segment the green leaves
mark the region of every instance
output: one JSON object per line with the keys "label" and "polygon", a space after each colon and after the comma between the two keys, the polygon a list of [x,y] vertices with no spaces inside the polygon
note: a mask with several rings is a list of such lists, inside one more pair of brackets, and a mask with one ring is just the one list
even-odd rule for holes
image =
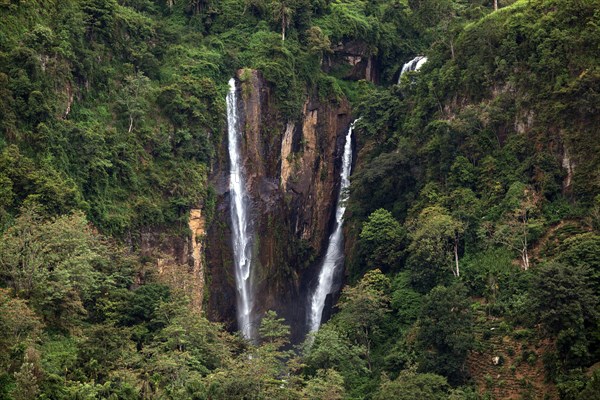
{"label": "green leaves", "polygon": [[27,301],[20,299],[11,297],[9,290],[4,289],[0,289],[0,328],[4,334],[0,337],[0,371],[6,371],[18,364],[18,360],[21,359],[23,350],[31,346],[35,346],[40,339],[41,331],[43,325],[40,319],[29,306]]}
{"label": "green leaves", "polygon": [[389,399],[402,400],[422,399],[433,400],[443,400],[448,399],[449,386],[445,378],[441,376],[433,374],[421,374],[411,371],[405,370],[393,381],[388,380],[383,381],[377,393],[374,398],[376,400],[385,400]]}
{"label": "green leaves", "polygon": [[119,94],[118,104],[126,115],[128,126],[128,133],[131,133],[134,127],[134,123],[148,112],[148,102],[147,98],[150,90],[150,81],[143,73],[139,72],[136,75],[130,75],[125,77],[123,87]]}
{"label": "green leaves", "polygon": [[598,294],[594,291],[589,269],[584,266],[568,266],[556,263],[549,263],[538,270],[533,279],[531,291],[532,298],[531,309],[535,314],[537,320],[541,322],[546,332],[557,338],[556,347],[564,367],[573,367],[587,362],[590,356],[588,348],[592,333],[597,328],[600,317]]}
{"label": "green leaves", "polygon": [[419,329],[417,338],[418,346],[422,352],[421,367],[424,371],[431,371],[447,377],[452,384],[462,382],[467,376],[465,363],[468,352],[473,347],[473,318],[466,289],[463,285],[457,284],[447,288],[439,286],[433,289],[426,297],[420,316],[418,324]]}
{"label": "green leaves", "polygon": [[106,249],[90,230],[84,217],[80,213],[44,221],[34,208],[24,209],[14,225],[5,232],[0,247],[0,257],[3,274],[17,295],[30,300],[37,312],[43,315],[48,324],[61,329],[71,329],[86,312],[83,306],[83,302],[91,299],[99,282],[99,274],[94,268],[99,259],[106,256]]}
{"label": "green leaves", "polygon": [[598,301],[594,293],[590,279],[590,272],[588,268],[581,266],[567,266],[555,263],[551,263],[542,267],[534,276],[532,291],[534,297],[533,308],[538,314],[539,319],[550,333],[556,334],[565,329],[571,328],[578,329],[582,328],[584,323],[593,325],[598,318]]}
{"label": "green leaves", "polygon": [[284,318],[278,318],[275,311],[269,310],[265,314],[261,321],[260,326],[258,331],[261,342],[276,346],[277,347],[281,347],[289,343],[289,338],[290,330],[289,326],[284,324]]}
{"label": "green leaves", "polygon": [[316,376],[308,381],[305,389],[304,390],[304,395],[306,399],[313,400],[340,400],[345,398],[344,380],[341,374],[333,369],[329,369],[325,370],[318,370]]}
{"label": "green leaves", "polygon": [[387,271],[394,270],[399,267],[404,256],[406,241],[406,232],[396,219],[394,219],[391,213],[383,209],[378,209],[370,215],[368,220],[363,226],[360,236],[360,251],[364,258],[367,269],[373,269],[377,268]]}
{"label": "green leaves", "polygon": [[531,188],[519,182],[515,182],[509,189],[503,201],[501,206],[504,210],[501,220],[496,222],[488,222],[481,225],[481,235],[489,235],[494,242],[502,244],[515,251],[519,254],[521,267],[526,270],[530,267],[529,247],[531,242],[540,235],[544,222],[543,218],[538,216],[538,210],[537,200],[535,194]]}
{"label": "green leaves", "polygon": [[413,272],[413,279],[416,285],[422,289],[430,288],[445,279],[439,275],[441,270],[449,269],[455,277],[460,276],[458,261],[458,241],[464,232],[464,224],[450,215],[447,210],[439,206],[432,206],[424,209],[415,220],[410,223],[409,234],[411,242],[408,248],[409,258],[408,263]]}

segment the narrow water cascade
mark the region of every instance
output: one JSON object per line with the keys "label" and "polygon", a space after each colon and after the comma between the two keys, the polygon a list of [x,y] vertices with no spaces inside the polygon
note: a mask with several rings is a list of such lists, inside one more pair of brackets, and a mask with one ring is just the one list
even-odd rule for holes
{"label": "narrow water cascade", "polygon": [[401,78],[406,72],[417,71],[428,61],[427,57],[423,56],[416,56],[416,57],[404,64],[401,71],[400,75],[398,79],[398,84],[400,84]]}
{"label": "narrow water cascade", "polygon": [[346,208],[345,203],[348,199],[349,177],[351,172],[352,160],[352,133],[356,120],[350,126],[345,141],[342,163],[340,193],[339,191],[336,207],[335,224],[334,229],[330,236],[325,256],[321,265],[316,288],[310,299],[309,321],[308,322],[309,332],[314,332],[319,329],[327,296],[333,292],[334,286],[334,279],[339,268],[343,266],[344,259],[343,236],[343,219]]}
{"label": "narrow water cascade", "polygon": [[248,213],[248,195],[245,183],[241,154],[241,133],[237,104],[237,90],[235,78],[229,80],[229,91],[226,98],[227,108],[228,140],[228,149],[230,161],[230,212],[232,224],[232,240],[237,292],[237,312],[238,328],[246,339],[253,339],[252,319],[253,297],[251,279],[252,245],[251,241],[250,224]]}

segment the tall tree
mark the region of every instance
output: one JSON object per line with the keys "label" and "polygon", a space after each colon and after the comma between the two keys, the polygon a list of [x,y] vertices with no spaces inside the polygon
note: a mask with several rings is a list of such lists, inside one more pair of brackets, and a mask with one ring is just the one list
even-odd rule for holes
{"label": "tall tree", "polygon": [[147,97],[150,91],[150,79],[141,72],[138,72],[132,75],[128,75],[124,80],[123,89],[120,93],[118,103],[120,105],[127,116],[128,120],[128,133],[131,133],[133,129],[135,121],[141,119],[147,112],[148,105],[149,105]]}
{"label": "tall tree", "polygon": [[599,300],[598,294],[594,290],[589,268],[582,266],[568,266],[557,263],[551,263],[540,268],[535,275],[532,283],[531,294],[532,299],[531,306],[533,313],[541,323],[547,333],[557,338],[556,345],[559,353],[566,364],[572,366],[586,362],[589,356],[588,350],[589,340],[596,330],[600,319],[600,314],[598,310]]}
{"label": "tall tree", "polygon": [[[464,226],[462,222],[453,218],[445,208],[438,206],[424,208],[417,218],[409,223],[409,235],[411,242],[408,249],[412,266],[417,269],[430,269],[429,273],[424,274],[425,279],[436,280],[437,269],[449,267],[455,277],[460,277],[460,267],[458,257],[458,247],[461,236],[464,232]],[[424,282],[425,286],[432,285],[433,282]]]}
{"label": "tall tree", "polygon": [[280,23],[281,29],[282,41],[285,41],[286,35],[286,30],[289,26],[294,12],[293,4],[293,0],[271,0],[270,6],[273,17],[276,21]]}
{"label": "tall tree", "polygon": [[463,23],[462,13],[465,7],[461,2],[450,0],[410,0],[409,4],[415,13],[417,25],[425,32],[429,34],[434,42],[442,43],[448,47],[453,60],[455,56],[455,39],[458,34]]}
{"label": "tall tree", "polygon": [[290,330],[289,326],[285,324],[285,320],[282,318],[278,318],[277,313],[272,310],[268,310],[261,321],[259,329],[259,334],[261,342],[279,346],[280,347],[286,345],[289,341]]}
{"label": "tall tree", "polygon": [[344,380],[340,373],[333,369],[329,369],[325,370],[319,370],[314,378],[310,379],[307,383],[303,394],[307,400],[341,400],[345,397]]}
{"label": "tall tree", "polygon": [[0,336],[0,371],[9,371],[16,361],[14,355],[19,353],[22,349],[34,346],[40,338],[42,324],[39,318],[28,305],[26,301],[16,298],[12,298],[9,294],[9,290],[5,289],[0,289],[0,331],[3,333]]}
{"label": "tall tree", "polygon": [[378,209],[371,214],[364,225],[360,234],[360,251],[366,262],[368,269],[380,268],[385,271],[398,267],[404,256],[406,236],[405,230],[389,211],[382,209]]}
{"label": "tall tree", "polygon": [[465,368],[466,357],[474,342],[473,327],[473,317],[466,288],[461,284],[456,284],[450,287],[437,286],[426,297],[418,323],[419,329],[417,339],[418,346],[422,352],[423,356],[420,368],[428,372],[434,372],[447,377],[451,383],[460,383],[466,378],[467,372]]}
{"label": "tall tree", "polygon": [[531,239],[543,226],[543,219],[537,215],[538,210],[536,195],[532,188],[520,182],[516,182],[508,190],[502,205],[506,210],[499,222],[493,222],[489,221],[481,225],[482,232],[487,235],[498,244],[502,244],[513,250],[518,252],[520,259],[521,267],[525,270],[530,268],[529,248]]}
{"label": "tall tree", "polygon": [[371,371],[373,366],[371,354],[374,344],[380,337],[386,316],[389,311],[389,294],[391,283],[388,278],[377,268],[366,273],[356,286],[350,286],[345,288],[339,303],[340,312],[336,317],[334,322],[344,330],[350,338],[363,346],[365,358]]}

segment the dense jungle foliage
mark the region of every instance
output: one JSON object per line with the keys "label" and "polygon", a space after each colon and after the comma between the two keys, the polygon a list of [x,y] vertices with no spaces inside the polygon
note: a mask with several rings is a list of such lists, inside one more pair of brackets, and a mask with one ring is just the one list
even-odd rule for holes
{"label": "dense jungle foliage", "polygon": [[[454,399],[525,398],[599,399],[600,393],[600,4],[599,0],[527,0],[507,1],[460,0],[0,0],[0,369],[0,399]],[[226,81],[241,67],[259,69],[273,88],[282,116],[295,117],[308,93],[317,93],[325,102],[348,98],[357,117],[358,161],[353,171],[346,231],[356,244],[346,260],[348,278],[332,319],[298,348],[289,345],[289,327],[271,311],[263,317],[258,343],[249,343],[194,312],[182,291],[162,283],[148,260],[138,254],[140,230],[154,228],[185,234],[189,209],[201,205],[213,219],[215,195],[208,182],[224,127]],[[344,43],[362,42],[377,61],[380,82],[348,79],[348,66],[330,62]],[[429,58],[420,71],[398,77],[402,64],[420,53]]]}

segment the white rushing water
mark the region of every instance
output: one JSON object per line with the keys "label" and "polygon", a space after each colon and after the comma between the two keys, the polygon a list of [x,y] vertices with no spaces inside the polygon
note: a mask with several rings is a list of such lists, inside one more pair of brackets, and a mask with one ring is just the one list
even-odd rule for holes
{"label": "white rushing water", "polygon": [[333,292],[334,278],[337,271],[343,264],[344,259],[343,238],[342,226],[344,213],[346,208],[345,203],[348,198],[349,178],[351,172],[352,158],[352,134],[355,122],[351,124],[346,136],[342,163],[340,192],[338,196],[336,208],[336,217],[334,231],[330,234],[326,254],[320,269],[317,286],[310,300],[310,311],[308,324],[310,333],[318,330],[320,326],[324,307],[327,295]]}
{"label": "white rushing water", "polygon": [[400,75],[398,79],[398,84],[400,84],[401,77],[407,72],[412,71],[418,71],[422,66],[424,64],[427,62],[427,57],[423,56],[418,56],[403,65]]}
{"label": "white rushing water", "polygon": [[249,223],[247,208],[248,196],[245,184],[243,167],[241,157],[241,147],[240,142],[242,133],[239,124],[237,105],[237,90],[235,81],[232,77],[229,82],[229,91],[226,98],[227,108],[228,138],[228,148],[230,160],[230,211],[232,223],[232,236],[237,292],[237,310],[238,326],[244,337],[248,339],[253,339],[253,332],[251,324],[252,300],[251,270],[252,252],[252,245],[250,240]]}

